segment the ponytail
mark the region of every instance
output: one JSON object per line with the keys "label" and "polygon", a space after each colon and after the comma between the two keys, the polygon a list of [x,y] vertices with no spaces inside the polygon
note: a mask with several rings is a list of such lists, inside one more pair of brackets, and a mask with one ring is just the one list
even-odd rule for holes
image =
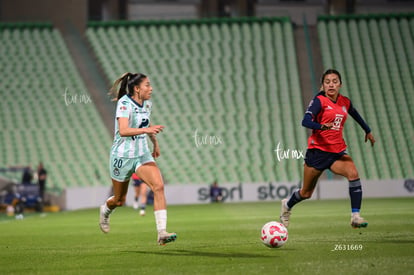
{"label": "ponytail", "polygon": [[[142,82],[143,79],[147,77],[146,75],[140,73],[136,74],[133,74],[129,72],[127,72],[122,75],[119,79],[115,80],[108,94],[113,97],[111,101],[115,101],[119,100],[122,96],[127,95],[133,96],[134,92],[134,87],[138,85]],[[117,88],[120,83],[120,87],[118,90]]]}

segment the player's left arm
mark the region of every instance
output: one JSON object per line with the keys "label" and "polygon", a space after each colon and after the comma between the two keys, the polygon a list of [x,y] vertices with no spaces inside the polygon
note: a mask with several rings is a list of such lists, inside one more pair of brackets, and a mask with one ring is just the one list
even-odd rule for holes
{"label": "player's left arm", "polygon": [[348,112],[351,116],[364,130],[366,134],[365,137],[365,142],[367,142],[369,140],[372,146],[374,146],[375,140],[374,136],[373,136],[370,128],[365,121],[358,112],[353,106],[351,102],[350,105]]}
{"label": "player's left arm", "polygon": [[[152,155],[155,159],[156,158],[160,156],[160,150],[158,141],[155,134],[148,134],[148,135],[150,139],[153,144],[153,151]],[[151,124],[150,125],[151,127]]]}

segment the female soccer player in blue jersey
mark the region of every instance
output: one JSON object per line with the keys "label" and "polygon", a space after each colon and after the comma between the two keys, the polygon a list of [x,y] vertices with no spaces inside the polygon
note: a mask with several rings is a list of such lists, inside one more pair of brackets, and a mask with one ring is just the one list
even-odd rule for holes
{"label": "female soccer player in blue jersey", "polygon": [[360,216],[360,211],[362,199],[362,190],[361,183],[358,172],[352,159],[346,152],[346,144],[343,138],[343,127],[349,113],[365,131],[365,143],[368,139],[373,147],[375,142],[374,138],[369,127],[353,106],[350,100],[339,93],[342,83],[341,76],[339,72],[333,69],[329,69],[322,75],[322,91],[310,102],[301,125],[312,130],[312,134],[308,140],[308,147],[305,158],[303,182],[302,188],[295,191],[289,199],[282,200],[280,220],[287,228],[293,206],[301,201],[311,197],[320,176],[325,169],[329,169],[336,174],[346,177],[349,182],[349,192],[351,203],[351,226],[355,228],[366,227],[369,223]]}
{"label": "female soccer player in blue jersey", "polygon": [[[156,135],[162,131],[165,126],[159,125],[151,125],[150,120],[150,116],[152,104],[150,100],[152,92],[152,87],[149,79],[146,75],[139,73],[126,73],[114,82],[111,92],[117,101],[115,124],[115,134],[110,156],[110,160],[109,167],[112,180],[114,195],[107,199],[106,203],[100,207],[100,228],[104,233],[108,233],[110,229],[109,224],[111,212],[118,206],[122,206],[125,202],[129,182],[131,177],[134,172],[151,188],[154,194],[154,211],[158,236],[158,244],[164,245],[175,240],[178,235],[166,232],[167,218],[166,201],[164,191],[164,183],[159,169],[153,158],[160,157],[160,150]],[[150,153],[147,142],[148,135],[153,144],[153,152]]]}

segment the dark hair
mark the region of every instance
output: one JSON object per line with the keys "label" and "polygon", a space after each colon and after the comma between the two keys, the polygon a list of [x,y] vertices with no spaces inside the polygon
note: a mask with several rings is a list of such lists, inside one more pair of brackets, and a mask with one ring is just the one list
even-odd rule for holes
{"label": "dark hair", "polygon": [[[126,94],[132,96],[134,92],[134,87],[141,84],[141,83],[147,76],[141,73],[137,73],[133,74],[134,73],[127,72],[122,75],[119,79],[115,80],[112,87],[111,88],[109,94],[113,96],[113,101],[119,100],[120,98]],[[117,88],[119,84],[121,84],[119,88],[118,90]]]}
{"label": "dark hair", "polygon": [[326,76],[326,75],[331,74],[336,74],[338,77],[341,85],[342,83],[342,81],[340,73],[337,70],[333,69],[329,69],[327,70],[323,73],[323,74],[321,78],[321,84],[323,84],[324,80]]}

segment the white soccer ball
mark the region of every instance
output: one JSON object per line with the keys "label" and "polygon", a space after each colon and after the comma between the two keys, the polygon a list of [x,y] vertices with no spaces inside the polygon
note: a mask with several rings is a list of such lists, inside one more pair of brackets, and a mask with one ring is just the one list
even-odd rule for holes
{"label": "white soccer ball", "polygon": [[288,238],[288,231],[286,227],[281,223],[274,221],[272,221],[267,223],[262,227],[261,234],[261,239],[264,245],[271,248],[277,248],[281,247],[287,242]]}

